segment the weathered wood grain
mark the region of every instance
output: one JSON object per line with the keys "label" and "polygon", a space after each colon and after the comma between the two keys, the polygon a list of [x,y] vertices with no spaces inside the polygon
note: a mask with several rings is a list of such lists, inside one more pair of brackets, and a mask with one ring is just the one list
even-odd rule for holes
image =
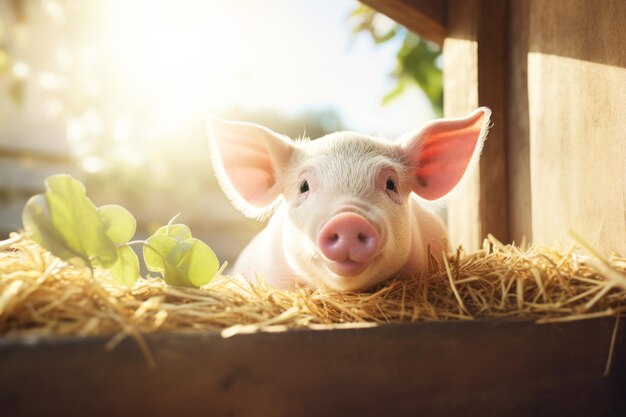
{"label": "weathered wood grain", "polygon": [[129,339],[112,352],[104,351],[104,338],[17,343],[7,340],[0,340],[0,408],[5,416],[55,415],[74,416],[204,415],[227,416],[304,416],[327,415],[389,416],[442,415],[487,416],[602,416],[623,415],[626,411],[626,336],[623,330],[619,332],[611,378],[602,378],[614,324],[613,318],[555,325],[537,325],[531,322],[497,321],[419,323],[355,330],[293,331],[277,334],[254,334],[222,339],[217,335],[203,334],[146,336],[157,363],[157,370],[149,371],[135,343]]}
{"label": "weathered wood grain", "polygon": [[524,240],[532,242],[532,231],[530,169],[529,112],[528,105],[528,87],[527,83],[528,75],[527,66],[530,0],[508,0],[507,7],[508,65],[507,70],[507,116],[506,137],[507,159],[507,176],[508,190],[510,239],[518,243]]}
{"label": "weathered wood grain", "polygon": [[533,239],[538,242],[552,243],[557,240],[567,240],[566,231],[572,228],[607,255],[612,249],[626,254],[626,9],[626,2],[619,0],[604,0],[592,2],[581,0],[570,0],[563,2],[531,1],[530,13],[528,76],[529,95]]}
{"label": "weathered wood grain", "polygon": [[491,129],[478,165],[451,200],[448,211],[448,227],[452,246],[461,244],[467,249],[477,249],[488,232],[505,241],[509,241],[509,227],[506,162],[507,158],[505,139],[506,123],[506,41],[505,32],[506,18],[505,3],[497,0],[449,0],[447,4],[447,17],[448,31],[443,50],[444,70],[444,115],[451,117],[458,117],[470,112],[480,105],[490,107],[493,112]]}

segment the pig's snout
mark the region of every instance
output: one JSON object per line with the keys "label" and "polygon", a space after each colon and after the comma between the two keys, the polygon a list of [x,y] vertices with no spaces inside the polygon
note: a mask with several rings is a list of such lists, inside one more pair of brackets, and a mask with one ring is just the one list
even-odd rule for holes
{"label": "pig's snout", "polygon": [[336,274],[348,276],[359,274],[367,266],[367,262],[375,255],[379,246],[379,237],[377,231],[370,222],[360,215],[355,213],[341,213],[331,218],[323,227],[319,233],[318,242],[319,249],[324,256],[331,261],[330,267]]}

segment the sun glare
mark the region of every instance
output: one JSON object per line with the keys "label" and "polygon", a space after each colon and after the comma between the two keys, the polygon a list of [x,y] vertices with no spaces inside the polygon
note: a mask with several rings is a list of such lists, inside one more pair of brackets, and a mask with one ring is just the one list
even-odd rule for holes
{"label": "sun glare", "polygon": [[[414,128],[433,114],[425,94],[413,90],[387,107],[381,107],[381,99],[396,85],[397,79],[388,75],[396,68],[401,38],[376,46],[367,33],[355,33],[349,16],[360,4],[355,0],[45,0],[8,2],[0,8],[0,80],[9,89],[5,102],[0,102],[0,122],[5,122],[5,137],[26,138],[34,149],[53,150],[68,163],[46,163],[44,169],[70,171],[83,178],[94,201],[121,203],[144,222],[138,226],[139,233],[151,234],[153,224],[162,224],[180,211],[190,226],[215,246],[225,259],[232,260],[259,225],[252,221],[245,223],[219,189],[211,165],[204,120],[210,115],[258,123],[294,138],[305,134],[315,139],[335,130],[346,129],[375,135],[396,136]],[[394,23],[380,16],[376,22],[384,32]]]}
{"label": "sun glare", "polygon": [[103,42],[105,64],[115,83],[115,94],[131,101],[134,112],[141,108],[142,116],[157,124],[162,133],[175,130],[202,111],[233,102],[233,94],[237,91],[233,84],[243,63],[232,49],[237,42],[242,30],[233,30],[229,21],[232,10],[225,3],[192,1],[182,2],[143,0],[131,2],[115,0],[102,2],[103,16],[98,35]]}
{"label": "sun glare", "polygon": [[136,0],[131,2],[122,0],[99,1],[92,12],[97,15],[92,31],[106,85],[99,88],[100,100],[108,101],[111,107],[119,111],[124,109],[148,126],[153,136],[175,132],[195,117],[229,107],[274,109],[283,113],[302,108],[303,97],[308,97],[313,106],[327,106],[329,96],[335,92],[322,77],[306,77],[306,85],[302,86],[303,68],[310,74],[322,65],[315,57],[315,51],[308,53],[308,45],[314,42],[314,31],[304,36],[301,29],[293,30],[293,4],[283,1],[284,7],[269,8],[258,2],[231,1],[227,2],[207,1]]}
{"label": "sun glare", "polygon": [[[358,4],[353,0],[316,2],[277,0],[262,2],[247,0],[218,1],[210,0],[92,0],[45,0],[42,7],[46,16],[38,21],[39,38],[50,36],[49,46],[35,45],[32,50],[36,59],[14,62],[12,71],[18,79],[34,78],[45,92],[44,105],[47,114],[64,123],[68,140],[79,159],[92,156],[119,161],[138,166],[151,160],[144,150],[170,142],[189,139],[189,130],[200,124],[209,114],[255,116],[271,113],[296,120],[311,112],[330,112],[342,123],[329,124],[331,130],[339,126],[372,134],[399,134],[428,119],[432,114],[422,94],[407,95],[409,102],[400,100],[382,109],[379,101],[394,85],[386,76],[394,69],[397,43],[372,48],[371,40],[352,36],[347,19],[349,12]],[[87,170],[96,171],[104,164],[90,163]],[[383,18],[382,25],[391,23]]]}

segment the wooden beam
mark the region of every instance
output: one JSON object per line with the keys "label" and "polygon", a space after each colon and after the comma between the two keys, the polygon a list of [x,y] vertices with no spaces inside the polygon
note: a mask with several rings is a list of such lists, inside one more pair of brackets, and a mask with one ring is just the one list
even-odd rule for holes
{"label": "wooden beam", "polygon": [[518,243],[523,241],[532,242],[532,199],[530,177],[530,149],[529,126],[528,85],[528,65],[527,58],[529,46],[529,21],[530,1],[508,1],[507,19],[508,23],[508,71],[507,124],[506,128],[507,146],[507,167],[510,233],[510,239]]}
{"label": "wooden beam", "polygon": [[528,58],[528,79],[530,114],[530,136],[533,237],[536,242],[552,244],[556,241],[568,242],[567,229],[574,230],[608,257],[613,250],[626,255],[626,67],[626,3],[622,0],[605,0],[590,2],[583,0],[573,0],[566,2],[532,1],[530,8],[530,52]]}
{"label": "wooden beam", "polygon": [[422,37],[438,44],[442,45],[446,34],[445,23],[444,2],[441,0],[362,0],[363,3],[384,14]]}
{"label": "wooden beam", "polygon": [[506,129],[506,15],[505,2],[498,0],[448,0],[447,7],[448,31],[443,50],[444,74],[444,115],[451,117],[463,116],[480,106],[486,106],[492,109],[492,125],[478,166],[468,178],[464,185],[451,200],[448,211],[448,221],[451,245],[461,244],[467,249],[477,249],[489,232],[502,241],[509,241],[509,226],[505,135]]}
{"label": "wooden beam", "polygon": [[22,342],[7,338],[0,340],[0,408],[3,416],[209,416],[416,416],[599,416],[626,415],[625,375],[626,369],[626,333],[621,329],[617,335],[610,378],[603,377],[615,322],[613,318],[566,323],[537,325],[531,321],[481,320],[466,322],[427,322],[381,326],[367,329],[307,330],[241,335],[224,340],[217,334],[165,334],[144,336],[156,362],[156,370],[148,369],[138,346],[130,337],[110,353],[104,347],[110,337],[45,339],[35,343],[32,335]]}

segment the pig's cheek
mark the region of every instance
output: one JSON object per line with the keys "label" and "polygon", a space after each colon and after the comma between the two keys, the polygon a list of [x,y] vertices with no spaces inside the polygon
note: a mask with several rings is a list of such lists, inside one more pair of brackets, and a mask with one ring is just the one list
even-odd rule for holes
{"label": "pig's cheek", "polygon": [[401,206],[404,205],[404,201],[403,197],[397,192],[387,191],[385,192],[390,201],[397,205]]}
{"label": "pig's cheek", "polygon": [[393,205],[395,207],[389,207],[389,215],[387,223],[388,232],[388,238],[384,249],[383,258],[385,261],[387,269],[395,270],[400,269],[409,257],[411,244],[410,237],[411,230],[408,210],[406,210],[406,205],[402,206]]}
{"label": "pig's cheek", "polygon": [[293,201],[291,205],[293,209],[294,208],[297,208],[302,206],[302,204],[306,202],[310,194],[310,192],[306,192],[306,193],[299,194],[295,196],[292,201]]}
{"label": "pig's cheek", "polygon": [[307,239],[312,242],[316,242],[316,233],[314,225],[314,220],[318,214],[318,211],[315,203],[315,198],[309,198],[304,204],[297,206],[293,206],[289,208],[288,213],[289,228],[293,230],[292,236],[298,235],[298,239]]}
{"label": "pig's cheek", "polygon": [[316,275],[314,269],[314,260],[316,257],[316,248],[304,231],[299,227],[293,223],[293,221],[290,217],[285,223],[283,238],[283,251],[286,261],[293,271],[304,280],[311,282],[311,279]]}

